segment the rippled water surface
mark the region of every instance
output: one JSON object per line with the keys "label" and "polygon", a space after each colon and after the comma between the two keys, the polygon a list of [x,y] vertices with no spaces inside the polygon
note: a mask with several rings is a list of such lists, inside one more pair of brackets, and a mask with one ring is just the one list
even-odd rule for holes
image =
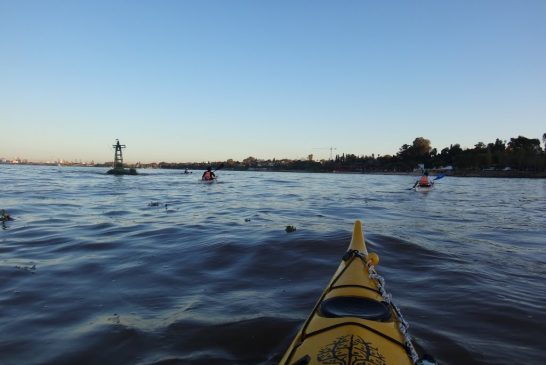
{"label": "rippled water surface", "polygon": [[[219,183],[199,184],[198,173],[186,176],[175,170],[140,170],[140,176],[111,176],[96,168],[43,167],[0,165],[0,209],[6,209],[16,220],[3,223],[0,232],[0,364],[276,364],[331,277],[348,245],[354,219],[362,219],[368,246],[382,257],[378,270],[387,279],[387,288],[405,315],[418,348],[424,348],[443,364],[544,364],[546,324],[546,180],[521,179],[444,178],[428,193],[407,190],[416,179],[409,176],[354,175],[218,171]],[[297,227],[296,232],[286,233],[287,224]]]}

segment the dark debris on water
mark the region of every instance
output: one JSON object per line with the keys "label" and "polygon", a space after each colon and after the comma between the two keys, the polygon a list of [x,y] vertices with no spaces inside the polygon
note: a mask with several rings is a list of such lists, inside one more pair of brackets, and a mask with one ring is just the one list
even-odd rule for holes
{"label": "dark debris on water", "polygon": [[33,274],[35,273],[36,269],[36,265],[34,264],[31,266],[24,266],[16,265],[15,268],[26,271],[31,272]]}
{"label": "dark debris on water", "polygon": [[0,220],[1,222],[10,221],[14,220],[10,215],[5,209],[1,209],[0,212]]}
{"label": "dark debris on water", "polygon": [[287,225],[285,229],[286,232],[289,233],[296,231],[296,227],[291,225]]}

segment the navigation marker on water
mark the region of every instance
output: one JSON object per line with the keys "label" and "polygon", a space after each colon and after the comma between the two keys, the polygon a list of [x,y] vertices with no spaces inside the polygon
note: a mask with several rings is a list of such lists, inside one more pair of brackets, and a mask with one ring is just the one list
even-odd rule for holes
{"label": "navigation marker on water", "polygon": [[118,139],[116,139],[116,144],[112,146],[115,148],[115,153],[114,157],[113,168],[107,172],[108,174],[119,175],[137,175],[137,172],[135,168],[125,169],[123,166],[122,148],[126,148],[126,145],[121,145]]}

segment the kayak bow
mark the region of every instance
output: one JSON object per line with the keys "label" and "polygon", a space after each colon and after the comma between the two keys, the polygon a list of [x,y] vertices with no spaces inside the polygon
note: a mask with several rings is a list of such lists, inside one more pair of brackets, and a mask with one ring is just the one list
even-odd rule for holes
{"label": "kayak bow", "polygon": [[425,184],[424,186],[420,185],[415,186],[414,190],[417,191],[422,191],[427,192],[433,189],[434,184],[431,184],[427,186]]}
{"label": "kayak bow", "polygon": [[205,179],[201,178],[199,181],[202,183],[211,184],[215,182],[216,182],[217,178],[209,179]]}
{"label": "kayak bow", "polygon": [[405,365],[417,363],[418,358],[407,331],[408,326],[397,307],[390,300],[390,295],[385,292],[383,280],[374,269],[380,260],[375,253],[367,253],[361,222],[356,220],[349,248],[333,277],[315,306],[311,314],[305,322],[281,360],[280,365],[334,364],[389,365]]}

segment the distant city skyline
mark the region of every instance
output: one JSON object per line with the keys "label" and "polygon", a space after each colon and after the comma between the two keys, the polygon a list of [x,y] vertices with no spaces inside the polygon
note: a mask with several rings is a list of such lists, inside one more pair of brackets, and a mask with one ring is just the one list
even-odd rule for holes
{"label": "distant city skyline", "polygon": [[224,161],[228,159],[241,160],[251,156],[261,159],[298,159],[313,154],[317,160],[330,158],[330,147],[334,147],[334,154],[377,155],[395,154],[403,144],[411,144],[416,137],[426,137],[438,151],[454,143],[468,149],[478,142],[487,143],[521,136],[540,139],[546,131],[546,68],[546,1],[532,0],[523,2],[495,1],[420,2],[392,1],[387,3],[310,1],[292,2],[209,1],[201,2],[60,1],[0,0],[0,141],[0,157],[39,161],[72,160],[111,162],[116,138],[128,146],[123,155],[128,163]]}

